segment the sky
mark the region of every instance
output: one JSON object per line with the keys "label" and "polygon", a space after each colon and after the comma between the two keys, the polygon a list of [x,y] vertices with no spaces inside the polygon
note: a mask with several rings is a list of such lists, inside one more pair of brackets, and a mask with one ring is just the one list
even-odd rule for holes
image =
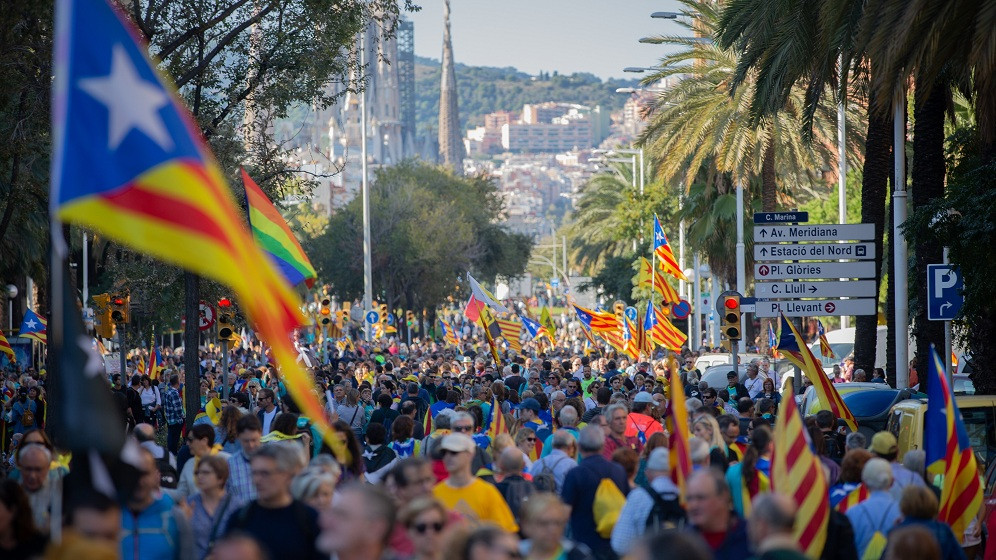
{"label": "sky", "polygon": [[[503,67],[512,66],[529,74],[557,71],[562,74],[589,72],[602,78],[617,77],[636,78],[636,74],[623,73],[622,68],[629,66],[655,66],[663,53],[663,46],[637,43],[640,37],[664,34],[684,35],[685,31],[671,20],[651,19],[650,14],[655,11],[679,11],[678,1],[672,0],[451,0],[451,30],[455,61],[466,65]],[[443,23],[443,0],[414,0],[422,8],[420,12],[406,14],[415,23],[415,55],[437,59],[441,58]]]}

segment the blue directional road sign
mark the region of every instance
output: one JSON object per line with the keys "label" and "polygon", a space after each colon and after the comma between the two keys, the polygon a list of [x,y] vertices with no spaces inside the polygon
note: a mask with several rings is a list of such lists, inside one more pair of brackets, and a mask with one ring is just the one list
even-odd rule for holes
{"label": "blue directional road sign", "polygon": [[963,280],[961,273],[954,265],[946,264],[929,264],[927,274],[927,300],[928,320],[943,321],[953,320],[958,314],[962,306],[964,300],[962,292]]}
{"label": "blue directional road sign", "polygon": [[783,223],[804,223],[808,222],[808,212],[757,212],[753,214],[754,224]]}
{"label": "blue directional road sign", "polygon": [[367,323],[372,324],[378,323],[380,317],[378,312],[374,311],[369,311],[365,316]]}

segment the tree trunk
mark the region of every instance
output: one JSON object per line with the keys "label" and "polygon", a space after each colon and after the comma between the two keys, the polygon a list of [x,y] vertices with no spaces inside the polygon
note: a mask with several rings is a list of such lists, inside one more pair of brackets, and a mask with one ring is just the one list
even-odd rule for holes
{"label": "tree trunk", "polygon": [[769,139],[768,145],[765,151],[764,158],[762,165],[762,212],[773,212],[777,210],[777,178],[775,166],[775,158],[774,137]]}
{"label": "tree trunk", "polygon": [[[919,208],[944,196],[945,174],[944,141],[945,137],[944,126],[947,91],[947,82],[940,82],[933,85],[927,98],[928,88],[918,80],[914,95],[914,127],[911,195],[913,208]],[[915,255],[914,269],[910,277],[910,293],[916,296],[911,306],[913,330],[916,341],[915,355],[918,366],[926,365],[929,358],[929,347],[932,342],[942,355],[944,344],[944,322],[927,320],[927,265],[941,263],[943,259],[943,249],[937,240],[926,231],[911,232]],[[918,373],[927,371],[922,367],[918,367]],[[926,386],[921,384],[921,391],[925,392]],[[921,380],[927,379],[927,375],[922,375]]]}
{"label": "tree trunk", "polygon": [[[875,247],[876,287],[881,284],[883,268],[883,238],[885,231],[885,210],[887,186],[892,168],[892,116],[879,116],[874,114],[869,114],[866,138],[866,152],[863,169],[862,190],[862,211],[861,222],[875,224]],[[856,316],[854,354],[855,368],[862,368],[868,373],[874,368],[877,340],[877,315]],[[878,306],[878,291],[876,290],[876,310]],[[890,377],[894,376],[894,372],[889,371]],[[875,100],[870,98],[869,105]]]}
{"label": "tree trunk", "polygon": [[200,339],[199,322],[199,277],[191,272],[184,272],[185,291],[184,310],[186,320],[184,330],[184,353],[183,357],[185,394],[186,424],[188,428],[192,425],[200,407],[200,398],[199,343]]}

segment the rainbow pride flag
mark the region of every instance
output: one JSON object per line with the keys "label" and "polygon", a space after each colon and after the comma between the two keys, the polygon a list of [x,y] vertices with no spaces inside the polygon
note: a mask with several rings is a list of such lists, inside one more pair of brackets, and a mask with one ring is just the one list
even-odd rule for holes
{"label": "rainbow pride flag", "polygon": [[310,261],[284,219],[273,204],[243,168],[242,175],[246,195],[249,221],[253,237],[259,247],[268,253],[291,286],[296,286],[302,282],[310,289],[317,275]]}

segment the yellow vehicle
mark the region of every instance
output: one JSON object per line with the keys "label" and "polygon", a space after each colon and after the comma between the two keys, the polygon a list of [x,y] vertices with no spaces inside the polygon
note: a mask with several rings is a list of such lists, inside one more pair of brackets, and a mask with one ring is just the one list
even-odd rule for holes
{"label": "yellow vehicle", "polygon": [[[956,395],[955,400],[962,415],[966,431],[973,449],[984,458],[985,464],[980,466],[983,472],[996,456],[996,395]],[[913,449],[923,449],[924,415],[927,404],[927,398],[904,400],[893,407],[886,428],[897,437],[900,461],[905,451]]]}

